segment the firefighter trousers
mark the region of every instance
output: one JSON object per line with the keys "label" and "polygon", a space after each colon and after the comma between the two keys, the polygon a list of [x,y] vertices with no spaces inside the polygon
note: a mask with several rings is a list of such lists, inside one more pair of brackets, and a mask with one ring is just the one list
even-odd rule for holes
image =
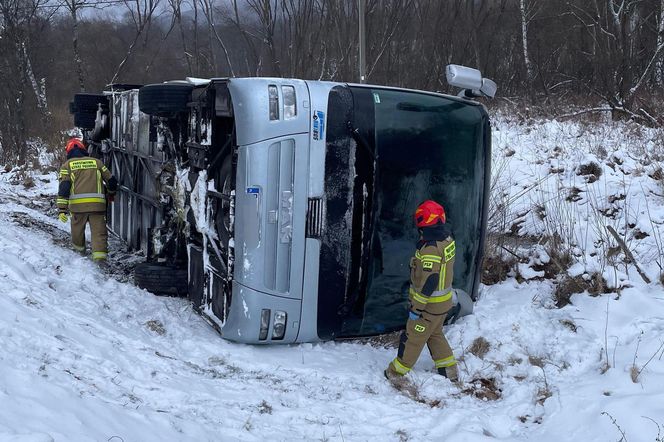
{"label": "firefighter trousers", "polygon": [[389,370],[394,374],[404,375],[413,367],[420,355],[426,343],[435,366],[439,373],[454,381],[458,378],[456,362],[451,348],[443,333],[443,326],[447,313],[430,312],[427,306],[420,319],[409,319],[406,324],[406,330],[402,332],[397,357],[390,363]]}
{"label": "firefighter trousers", "polygon": [[91,242],[92,256],[93,260],[105,260],[107,257],[107,244],[108,236],[106,226],[106,216],[105,212],[85,212],[81,213],[71,213],[71,227],[72,241],[74,249],[80,252],[85,252],[86,248],[85,233],[86,224],[89,223],[91,232]]}

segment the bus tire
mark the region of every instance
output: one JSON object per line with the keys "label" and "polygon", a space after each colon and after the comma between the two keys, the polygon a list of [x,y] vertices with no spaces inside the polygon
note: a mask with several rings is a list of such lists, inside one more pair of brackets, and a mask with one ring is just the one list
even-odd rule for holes
{"label": "bus tire", "polygon": [[191,93],[194,87],[190,84],[172,83],[163,83],[143,86],[139,90],[139,107],[142,112],[151,115],[163,117],[170,117],[188,110],[187,105],[191,98]]}
{"label": "bus tire", "polygon": [[134,270],[134,282],[139,287],[149,291],[158,296],[172,296],[179,297],[186,296],[188,289],[188,270],[160,264],[156,263],[145,262],[137,264]]}

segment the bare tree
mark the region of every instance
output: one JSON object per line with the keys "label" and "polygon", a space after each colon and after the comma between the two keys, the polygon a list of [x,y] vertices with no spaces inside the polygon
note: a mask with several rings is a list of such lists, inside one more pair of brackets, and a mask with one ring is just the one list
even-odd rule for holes
{"label": "bare tree", "polygon": [[86,91],[83,64],[79,49],[79,14],[81,10],[88,5],[87,0],[63,0],[62,4],[69,13],[72,20],[72,44],[74,59],[74,64],[76,68],[77,77],[80,89],[81,92]]}
{"label": "bare tree", "polygon": [[171,23],[169,28],[164,37],[165,40],[176,26],[179,32],[180,42],[182,46],[183,55],[188,68],[188,74],[192,76],[193,72],[191,62],[192,54],[189,53],[187,46],[187,39],[186,37],[182,19],[182,10],[183,0],[168,0],[171,13]]}
{"label": "bare tree", "polygon": [[[664,44],[664,0],[660,0],[660,9],[657,32],[657,47],[662,47]],[[664,87],[664,54],[660,54],[656,62],[655,71],[655,83],[661,87]]]}
{"label": "bare tree", "polygon": [[0,119],[3,123],[0,127],[0,137],[3,141],[1,156],[5,161],[9,159],[21,164],[27,160],[27,148],[26,141],[28,129],[27,108],[28,98],[25,93],[33,92],[35,98],[36,108],[44,123],[48,123],[50,116],[46,93],[46,83],[44,77],[38,80],[34,70],[30,52],[30,30],[36,20],[38,12],[43,5],[39,0],[29,2],[14,0],[0,0],[0,58],[3,62],[0,66],[0,83],[2,83],[2,93],[0,97]]}
{"label": "bare tree", "polygon": [[524,63],[526,70],[528,83],[532,83],[534,76],[534,71],[528,50],[528,28],[531,18],[529,11],[526,5],[526,0],[519,0],[520,17],[521,27],[521,38],[523,50]]}
{"label": "bare tree", "polygon": [[277,55],[277,51],[275,43],[275,30],[277,23],[278,0],[247,0],[248,6],[254,11],[258,18],[260,25],[259,31],[261,40],[265,43],[270,59],[271,71],[267,74],[271,75],[282,76],[282,70],[280,66],[280,61]]}
{"label": "bare tree", "polygon": [[600,81],[593,84],[586,82],[594,92],[605,100],[616,117],[623,115],[657,125],[656,119],[645,109],[636,102],[637,94],[645,84],[657,61],[664,50],[664,42],[660,41],[649,50],[640,50],[635,42],[644,40],[643,30],[653,15],[642,0],[606,0],[603,5],[596,0],[589,5],[583,3],[571,5],[571,13],[585,29],[591,39],[591,51],[582,50],[581,54],[594,66],[594,73]]}
{"label": "bare tree", "polygon": [[215,0],[198,0],[200,4],[207,21],[209,29],[212,33],[222,49],[231,76],[234,78],[235,74],[228,50],[222,38],[216,28],[214,16],[215,16]]}
{"label": "bare tree", "polygon": [[135,35],[133,40],[126,52],[125,56],[117,68],[110,82],[115,83],[132,54],[134,48],[142,34],[148,30],[151,24],[153,16],[161,0],[125,0],[124,3],[127,9],[135,30]]}

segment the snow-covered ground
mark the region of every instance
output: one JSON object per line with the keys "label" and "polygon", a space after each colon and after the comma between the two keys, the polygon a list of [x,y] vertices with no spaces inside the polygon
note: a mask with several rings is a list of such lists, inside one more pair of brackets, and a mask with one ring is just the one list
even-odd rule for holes
{"label": "snow-covered ground", "polygon": [[[552,297],[556,283],[532,267],[547,261],[545,244],[515,247],[514,252],[524,257],[518,273],[495,285],[483,287],[474,313],[446,330],[459,362],[464,384],[460,389],[434,373],[432,363],[424,353],[410,376],[419,389],[420,402],[396,392],[384,379],[382,371],[397,350],[363,342],[337,342],[283,346],[247,346],[225,341],[181,299],[156,297],[97,269],[94,264],[65,247],[67,226],[55,220],[45,196],[56,193],[55,175],[35,176],[37,187],[29,189],[7,182],[8,173],[0,176],[0,441],[231,441],[235,440],[424,441],[540,440],[545,441],[611,441],[626,436],[627,441],[654,441],[664,433],[664,393],[664,296],[657,266],[664,259],[658,246],[664,215],[663,188],[653,172],[657,158],[644,162],[658,147],[646,144],[658,135],[621,125],[585,126],[577,123],[535,122],[520,125],[503,117],[497,119],[494,137],[494,191],[508,216],[505,229],[536,238],[550,233],[554,225],[565,226],[577,263],[570,270],[573,276],[599,272],[621,292],[592,297],[585,294],[572,295],[572,304],[556,309]],[[646,284],[603,230],[610,224],[623,236],[652,283]],[[598,180],[588,184],[588,175],[577,175],[579,165],[595,160],[603,171]],[[571,191],[581,197],[565,200]]]}

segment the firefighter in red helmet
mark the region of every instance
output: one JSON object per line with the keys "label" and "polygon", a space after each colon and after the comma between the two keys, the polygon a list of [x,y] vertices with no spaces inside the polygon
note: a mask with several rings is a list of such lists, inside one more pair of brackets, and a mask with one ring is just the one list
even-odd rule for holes
{"label": "firefighter in red helmet", "polygon": [[107,257],[106,200],[111,200],[117,188],[117,180],[100,160],[89,156],[85,145],[79,138],[71,138],[66,145],[67,160],[59,170],[59,187],[57,201],[57,205],[59,213],[58,218],[63,222],[67,222],[68,218],[67,212],[71,213],[71,223],[72,243],[75,250],[84,253],[86,249],[85,232],[86,224],[90,223],[92,257],[95,262],[104,262]]}
{"label": "firefighter in red helmet", "polygon": [[409,314],[405,329],[401,335],[397,356],[389,365],[384,375],[393,382],[409,372],[417,360],[426,343],[438,373],[454,382],[458,381],[457,367],[453,352],[443,333],[443,324],[448,313],[453,306],[452,291],[453,268],[455,256],[455,243],[442,206],[434,201],[428,200],[421,204],[415,212],[415,222],[420,234],[416,252],[410,263]]}

